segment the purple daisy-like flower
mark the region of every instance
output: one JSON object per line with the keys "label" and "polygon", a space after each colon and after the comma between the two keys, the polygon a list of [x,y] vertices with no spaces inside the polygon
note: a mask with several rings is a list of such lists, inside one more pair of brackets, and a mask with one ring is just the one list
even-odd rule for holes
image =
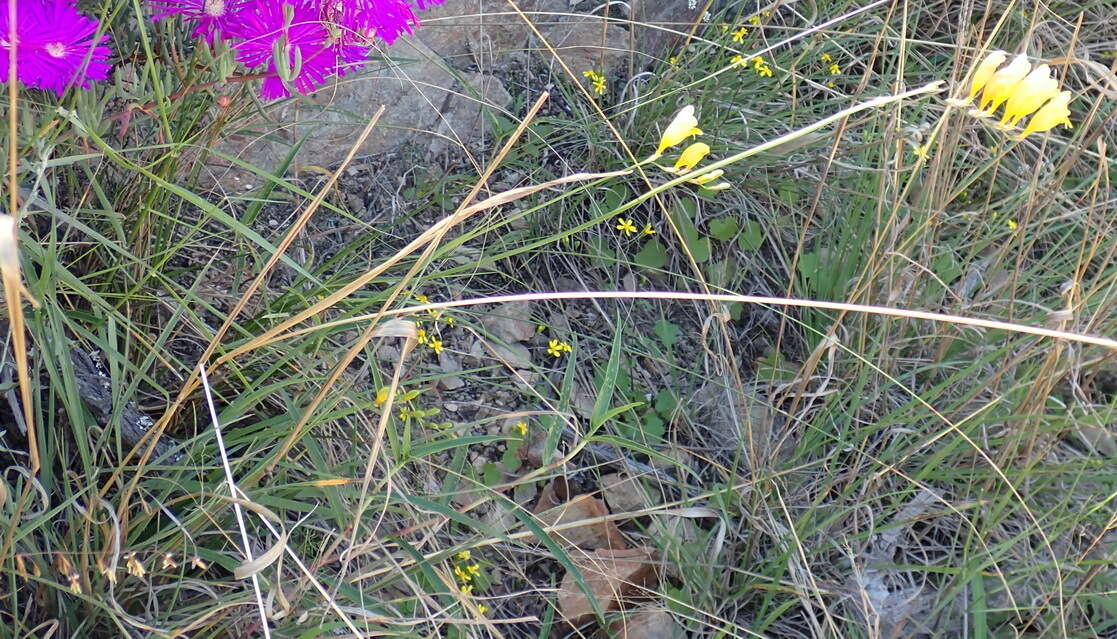
{"label": "purple daisy-like flower", "polygon": [[54,91],[60,98],[69,86],[76,85],[86,89],[90,88],[89,82],[107,79],[110,65],[106,62],[112,51],[101,44],[109,39],[108,35],[96,35],[99,25],[98,20],[81,15],[70,0],[16,0],[15,42],[10,42],[11,26],[8,12],[11,0],[0,11],[0,70],[0,81],[8,82],[6,71],[14,44],[18,79],[26,86]]}
{"label": "purple daisy-like flower", "polygon": [[[302,0],[255,0],[239,12],[237,21],[229,26],[230,35],[240,39],[232,45],[237,52],[236,59],[249,68],[266,67],[266,71],[277,75],[264,80],[261,95],[268,100],[290,96],[288,87],[278,74],[295,73],[290,80],[296,90],[303,94],[311,93],[326,82],[338,69],[339,50],[330,43],[330,36],[322,21],[318,4]],[[276,60],[277,51],[282,58]],[[277,65],[283,64],[283,72]]]}
{"label": "purple daisy-like flower", "polygon": [[160,20],[173,15],[179,15],[189,21],[197,23],[192,37],[201,38],[211,45],[215,38],[228,32],[229,25],[236,20],[239,13],[246,5],[246,0],[148,0],[156,13],[151,20]]}

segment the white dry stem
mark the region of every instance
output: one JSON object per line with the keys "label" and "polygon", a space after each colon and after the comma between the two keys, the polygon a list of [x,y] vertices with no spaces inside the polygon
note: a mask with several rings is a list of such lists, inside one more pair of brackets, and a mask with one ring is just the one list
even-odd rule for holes
{"label": "white dry stem", "polygon": [[[204,361],[200,361],[198,367],[208,409],[210,413],[221,458],[227,481],[233,501],[234,511],[241,534],[244,555],[249,562],[253,561],[251,546],[241,506],[237,501],[238,492],[231,468],[222,436],[219,422],[205,370]],[[253,573],[251,577],[260,614],[263,635],[266,639],[270,639],[270,629],[257,574]]]}

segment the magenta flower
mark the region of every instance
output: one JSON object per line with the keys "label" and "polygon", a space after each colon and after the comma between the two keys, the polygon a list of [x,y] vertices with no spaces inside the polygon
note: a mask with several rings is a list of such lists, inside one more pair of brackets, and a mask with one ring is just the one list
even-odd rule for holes
{"label": "magenta flower", "polygon": [[[279,75],[291,73],[290,82],[301,94],[309,94],[326,82],[338,69],[339,50],[331,44],[329,33],[321,20],[319,4],[308,0],[255,0],[238,13],[237,21],[229,26],[230,35],[240,39],[232,45],[237,52],[237,60],[251,68],[266,67],[266,72],[277,74],[264,80],[261,95],[268,99],[287,97],[291,92]],[[276,59],[277,52],[282,58]]]}
{"label": "magenta flower", "polygon": [[[86,89],[90,88],[89,81],[106,80],[111,66],[106,62],[112,51],[101,44],[109,39],[108,35],[96,35],[99,25],[98,20],[81,15],[70,0],[15,0],[16,17],[14,46],[17,66],[17,78],[26,86],[54,91],[60,98],[69,86],[76,85]],[[0,81],[8,82],[7,71],[13,44],[10,40],[9,3],[13,0],[7,0],[0,11]]]}
{"label": "magenta flower", "polygon": [[181,15],[184,19],[197,23],[192,36],[203,39],[210,44],[221,34],[227,33],[229,25],[235,20],[239,11],[246,5],[246,0],[148,0],[157,13],[151,19],[159,20],[172,15]]}

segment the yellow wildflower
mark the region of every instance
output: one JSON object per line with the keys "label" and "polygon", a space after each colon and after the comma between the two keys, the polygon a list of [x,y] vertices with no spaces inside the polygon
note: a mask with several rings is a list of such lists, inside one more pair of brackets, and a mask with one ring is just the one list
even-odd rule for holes
{"label": "yellow wildflower", "polygon": [[828,69],[831,75],[839,75],[841,72],[841,66],[836,63],[831,63]]}
{"label": "yellow wildflower", "polygon": [[416,335],[417,342],[420,344],[425,345],[428,343],[429,339],[428,332],[424,329],[418,329]]}
{"label": "yellow wildflower", "polygon": [[637,228],[634,224],[632,219],[627,219],[622,217],[618,218],[618,222],[615,229],[622,231],[627,235],[631,235],[637,232]]}
{"label": "yellow wildflower", "polygon": [[1072,98],[1071,91],[1062,91],[1056,95],[1033,115],[1022,133],[1017,139],[1022,140],[1034,133],[1048,131],[1061,123],[1069,128],[1073,127],[1069,117],[1070,112],[1068,106]]}
{"label": "yellow wildflower", "polygon": [[647,236],[654,235],[656,232],[654,228],[652,227],[650,223],[646,223],[642,231],[642,234]]}
{"label": "yellow wildflower", "polygon": [[471,558],[471,554],[470,550],[464,550],[456,554],[456,558],[463,561],[467,561]]}
{"label": "yellow wildflower", "polygon": [[682,153],[674,165],[673,169],[669,169],[670,173],[684,174],[693,169],[710,151],[710,147],[704,143],[694,143],[687,147]]}
{"label": "yellow wildflower", "polygon": [[678,60],[677,56],[671,56],[667,59],[668,64],[673,65],[677,64]]}
{"label": "yellow wildflower", "polygon": [[1001,125],[1014,126],[1026,116],[1032,113],[1059,92],[1058,80],[1051,77],[1050,66],[1042,64],[1033,69],[1013,90],[1006,103],[1004,115],[1001,121]]}
{"label": "yellow wildflower", "polygon": [[470,575],[473,576],[479,575],[480,571],[480,567],[478,563],[473,563],[466,567]]}
{"label": "yellow wildflower", "polygon": [[1018,227],[1018,223],[1013,219],[1009,219],[1006,223],[1007,227],[1011,230],[1016,230]]}
{"label": "yellow wildflower", "polygon": [[588,70],[583,72],[583,76],[587,78],[591,81],[591,87],[596,94],[601,95],[605,93],[606,89],[606,81],[604,76],[593,70]]}
{"label": "yellow wildflower", "polygon": [[694,105],[687,105],[680,110],[662,134],[660,142],[656,152],[655,157],[661,156],[667,149],[677,145],[689,137],[701,135],[702,131],[697,128],[697,120],[694,114]]}
{"label": "yellow wildflower", "polygon": [[996,71],[991,77],[984,87],[981,100],[978,108],[982,115],[991,115],[1010,97],[1015,86],[1024,79],[1032,68],[1026,57],[1022,54],[1017,56],[1006,66]]}
{"label": "yellow wildflower", "polygon": [[415,300],[421,304],[428,304],[430,299],[426,296],[421,294],[414,294]]}
{"label": "yellow wildflower", "polygon": [[1007,53],[1003,51],[998,50],[990,52],[978,66],[974,73],[971,83],[970,90],[966,102],[972,101],[985,86],[998,68],[1008,57]]}
{"label": "yellow wildflower", "polygon": [[465,584],[460,586],[460,592],[464,595],[471,595],[473,590],[473,586],[469,584]]}
{"label": "yellow wildflower", "polygon": [[443,321],[449,326],[454,326],[457,320],[451,315],[447,314],[443,317]]}
{"label": "yellow wildflower", "polygon": [[390,387],[382,387],[378,389],[375,399],[375,404],[379,406],[385,403],[389,399],[390,393]]}
{"label": "yellow wildflower", "polygon": [[739,43],[743,42],[745,37],[748,35],[748,28],[741,27],[733,33],[732,38],[733,41]]}
{"label": "yellow wildflower", "polygon": [[765,65],[756,69],[759,76],[764,77],[773,77],[773,71],[769,66]]}
{"label": "yellow wildflower", "polygon": [[755,26],[760,24],[761,20],[759,15],[753,15],[748,19],[749,23]]}
{"label": "yellow wildflower", "polygon": [[566,352],[571,352],[571,348],[569,344],[556,339],[551,339],[548,344],[547,353],[556,358],[561,357]]}
{"label": "yellow wildflower", "polygon": [[439,354],[444,350],[443,344],[441,340],[432,338],[429,342],[429,346],[435,354]]}
{"label": "yellow wildflower", "polygon": [[[528,427],[526,423],[522,421],[515,423],[515,427],[520,436],[526,436],[528,429]],[[468,559],[468,557],[465,558]]]}
{"label": "yellow wildflower", "polygon": [[483,614],[487,612],[488,608],[483,604],[477,604],[477,609],[478,613]]}
{"label": "yellow wildflower", "polygon": [[463,582],[467,582],[471,581],[472,577],[469,573],[464,570],[461,566],[455,566],[453,571],[455,575],[459,580]]}
{"label": "yellow wildflower", "polygon": [[821,61],[825,63],[829,63],[833,60],[831,55],[827,53],[822,53],[820,57]]}
{"label": "yellow wildflower", "polygon": [[744,57],[740,55],[735,55],[730,58],[730,64],[734,66],[739,66],[743,67],[748,65]]}

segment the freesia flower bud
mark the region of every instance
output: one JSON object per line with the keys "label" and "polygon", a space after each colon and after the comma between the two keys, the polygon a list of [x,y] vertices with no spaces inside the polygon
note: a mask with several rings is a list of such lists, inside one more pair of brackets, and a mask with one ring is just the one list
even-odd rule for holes
{"label": "freesia flower bud", "polygon": [[710,147],[704,143],[694,143],[687,147],[682,153],[675,164],[672,172],[680,174],[687,173],[697,165],[710,151]]}

